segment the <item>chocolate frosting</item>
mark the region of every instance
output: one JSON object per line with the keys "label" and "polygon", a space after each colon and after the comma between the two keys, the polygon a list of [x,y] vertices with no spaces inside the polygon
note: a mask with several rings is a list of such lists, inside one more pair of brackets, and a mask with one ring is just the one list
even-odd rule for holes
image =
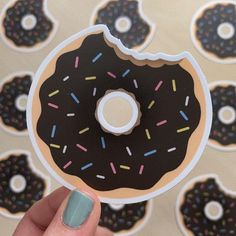
{"label": "chocolate frosting", "polygon": [[[52,157],[57,166],[67,174],[79,177],[88,185],[97,190],[105,191],[124,187],[144,190],[150,188],[158,182],[166,173],[175,169],[182,163],[185,157],[189,138],[199,124],[201,112],[199,103],[195,96],[193,79],[190,74],[179,65],[165,65],[155,68],[148,65],[140,66],[134,64],[130,61],[119,58],[112,47],[105,42],[103,33],[89,35],[85,38],[80,48],[63,54],[57,59],[55,72],[42,84],[39,93],[42,111],[37,123],[37,131],[39,136],[50,149]],[[134,94],[141,107],[142,116],[140,125],[134,129],[130,135],[115,136],[104,132],[95,118],[96,101],[103,96],[107,90],[112,90],[123,88],[123,89]],[[168,120],[164,125],[159,126],[155,125],[161,120]],[[88,131],[82,134],[78,132],[86,127],[90,127]],[[49,97],[50,92],[60,90],[55,96]],[[151,139],[146,138],[145,129],[149,130]],[[155,104],[151,109],[147,108],[153,99]],[[172,89],[173,79],[176,83],[176,92]],[[184,132],[176,132],[184,127],[190,127]],[[130,148],[132,156],[127,155],[126,147]],[[85,80],[89,76],[96,76],[95,80]],[[185,106],[186,96],[189,96],[189,104]],[[67,113],[75,113],[74,117],[67,117]],[[82,145],[85,149],[81,150],[76,144]],[[185,118],[181,115],[179,111],[184,111]],[[96,96],[92,95],[96,87]],[[96,55],[101,55],[95,62]],[[137,82],[134,87],[134,78]],[[114,169],[110,168],[112,162]],[[168,150],[175,147],[174,151]],[[142,164],[144,168],[140,171]],[[109,76],[111,73],[116,76]]]}

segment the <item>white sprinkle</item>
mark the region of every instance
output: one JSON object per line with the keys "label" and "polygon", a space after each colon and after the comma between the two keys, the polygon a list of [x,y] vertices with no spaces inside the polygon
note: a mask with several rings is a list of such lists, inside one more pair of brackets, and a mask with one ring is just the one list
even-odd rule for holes
{"label": "white sprinkle", "polygon": [[132,153],[129,147],[127,145],[126,149],[130,157],[131,155],[132,157]]}
{"label": "white sprinkle", "polygon": [[66,144],[63,148],[63,154],[65,154],[67,150],[67,146]]}
{"label": "white sprinkle", "polygon": [[63,79],[64,82],[68,80],[69,78],[69,76],[67,76],[64,78]]}
{"label": "white sprinkle", "polygon": [[96,86],[93,90],[93,96],[96,96],[97,87],[96,89]]}
{"label": "white sprinkle", "polygon": [[138,88],[138,85],[136,80],[134,78],[133,82],[136,89]]}
{"label": "white sprinkle", "polygon": [[67,117],[71,117],[75,116],[75,113],[67,113],[67,115],[66,113]]}
{"label": "white sprinkle", "polygon": [[188,106],[189,102],[189,96],[187,96],[185,100],[185,106]]}
{"label": "white sprinkle", "polygon": [[105,176],[100,175],[96,175],[97,178],[101,179],[105,179]]}
{"label": "white sprinkle", "polygon": [[174,148],[171,148],[166,151],[171,152],[172,152],[176,150],[176,147],[172,147]]}

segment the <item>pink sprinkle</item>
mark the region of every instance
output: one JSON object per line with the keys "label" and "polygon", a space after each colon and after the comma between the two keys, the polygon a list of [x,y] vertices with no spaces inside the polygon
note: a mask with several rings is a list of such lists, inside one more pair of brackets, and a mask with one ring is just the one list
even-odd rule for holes
{"label": "pink sprinkle", "polygon": [[155,125],[159,126],[163,125],[167,123],[167,120],[164,120],[159,122]]}
{"label": "pink sprinkle", "polygon": [[142,175],[144,169],[144,165],[142,165],[140,166],[139,175]]}
{"label": "pink sprinkle", "polygon": [[48,103],[48,107],[49,106],[53,108],[58,109],[60,107],[57,105],[52,103]]}
{"label": "pink sprinkle", "polygon": [[75,63],[75,68],[78,68],[79,64],[79,56],[76,56]]}
{"label": "pink sprinkle", "polygon": [[113,163],[111,161],[110,165],[113,173],[116,174],[117,173],[115,167]]}
{"label": "pink sprinkle", "polygon": [[164,81],[159,81],[159,82],[156,87],[155,90],[156,91],[158,91],[161,86],[163,82]]}
{"label": "pink sprinkle", "polygon": [[68,163],[64,165],[63,169],[65,169],[71,165],[72,163],[72,161],[69,161]]}
{"label": "pink sprinkle", "polygon": [[113,78],[117,78],[116,75],[111,72],[107,72],[107,74]]}
{"label": "pink sprinkle", "polygon": [[85,152],[87,152],[87,149],[83,146],[79,144],[76,144],[76,146],[80,149]]}

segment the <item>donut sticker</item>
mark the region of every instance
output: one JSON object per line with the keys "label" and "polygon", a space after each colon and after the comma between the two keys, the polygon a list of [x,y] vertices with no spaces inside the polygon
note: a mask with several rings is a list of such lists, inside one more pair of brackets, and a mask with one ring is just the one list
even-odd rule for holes
{"label": "donut sticker", "polygon": [[70,188],[92,188],[103,202],[128,204],[147,200],[168,190],[176,184],[192,169],[199,159],[207,141],[211,125],[211,106],[210,95],[206,81],[198,65],[189,53],[185,53],[175,56],[163,54],[140,54],[123,46],[118,39],[112,36],[106,26],[93,26],[69,38],[56,48],[45,60],[39,69],[31,87],[27,112],[27,119],[30,137],[37,154],[48,169],[60,182]]}
{"label": "donut sticker", "polygon": [[150,217],[152,212],[153,204],[152,200],[142,202],[133,204],[111,204],[101,203],[101,215],[99,225],[108,229],[116,235],[123,236],[133,235],[142,229],[147,223]]}
{"label": "donut sticker", "polygon": [[26,114],[26,110],[28,95],[32,81],[33,73],[25,71],[26,72],[19,72],[12,74],[8,76],[1,82],[0,87],[0,126],[5,130],[14,134],[19,135],[23,135],[27,134]]}
{"label": "donut sticker", "polygon": [[48,194],[50,189],[50,182],[48,177],[47,177],[36,169],[34,167],[31,160],[30,153],[22,150],[14,150],[14,151],[3,153],[0,158],[0,214],[7,217],[20,219],[19,218],[23,217],[24,213],[36,202]]}
{"label": "donut sticker", "polygon": [[236,82],[232,81],[228,81],[224,80],[225,81],[218,81],[210,83],[209,86],[211,94],[213,109],[213,119],[211,131],[208,143],[211,147],[215,148],[221,151],[236,151]]}
{"label": "donut sticker", "polygon": [[225,64],[228,63],[236,63],[236,1],[227,0],[225,1],[211,1],[198,10],[193,18],[191,26],[191,34],[192,40],[196,48],[207,58],[216,62]]}
{"label": "donut sticker", "polygon": [[232,236],[236,235],[236,192],[231,191],[224,187],[224,186],[220,181],[217,175],[211,174],[208,175],[198,176],[187,183],[183,188],[181,192],[178,197],[176,208],[177,221],[183,234],[186,236],[203,236],[207,235],[216,236],[232,235]]}
{"label": "donut sticker", "polygon": [[140,51],[147,47],[151,40],[154,34],[155,29],[155,25],[144,15],[142,8],[142,4],[141,0],[105,0],[95,9],[92,15],[90,23],[91,25],[102,24],[106,25],[109,29],[111,34],[115,37],[121,40],[124,46],[130,49],[134,49]]}
{"label": "donut sticker", "polygon": [[47,45],[51,40],[54,36],[58,26],[57,22],[49,12],[47,8],[47,0],[13,0],[8,3],[4,8],[0,17],[1,27],[1,34],[3,39],[7,45],[16,50],[26,52],[30,52],[38,50]]}

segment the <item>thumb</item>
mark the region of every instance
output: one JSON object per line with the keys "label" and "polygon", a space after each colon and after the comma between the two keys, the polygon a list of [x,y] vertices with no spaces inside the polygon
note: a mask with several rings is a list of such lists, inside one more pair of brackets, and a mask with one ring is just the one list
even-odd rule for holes
{"label": "thumb", "polygon": [[76,190],[71,192],[69,196],[64,200],[56,213],[52,221],[43,235],[50,236],[55,236],[53,235],[64,236],[94,236],[96,231],[99,220],[101,209],[100,203],[97,197],[93,193],[87,192],[83,192]]}

